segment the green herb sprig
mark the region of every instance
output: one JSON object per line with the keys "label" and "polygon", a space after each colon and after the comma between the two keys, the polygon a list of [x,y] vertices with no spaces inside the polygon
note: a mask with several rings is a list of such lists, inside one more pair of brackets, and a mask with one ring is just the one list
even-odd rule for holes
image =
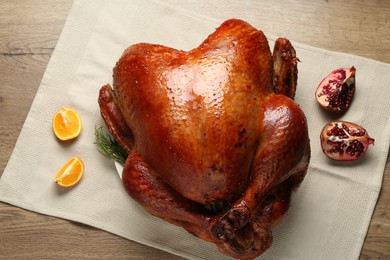
{"label": "green herb sprig", "polygon": [[124,149],[116,142],[114,138],[103,130],[103,127],[96,127],[95,125],[95,137],[96,139],[95,144],[97,144],[98,148],[97,148],[100,153],[104,156],[109,159],[114,160],[123,164],[125,161],[128,155]]}

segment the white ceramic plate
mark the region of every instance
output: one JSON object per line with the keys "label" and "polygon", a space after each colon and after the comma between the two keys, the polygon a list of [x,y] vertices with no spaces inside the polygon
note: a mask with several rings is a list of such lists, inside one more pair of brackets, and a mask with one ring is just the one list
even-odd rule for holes
{"label": "white ceramic plate", "polygon": [[122,177],[123,165],[120,163],[116,161],[115,162],[115,166],[118,174],[121,179],[122,179]]}

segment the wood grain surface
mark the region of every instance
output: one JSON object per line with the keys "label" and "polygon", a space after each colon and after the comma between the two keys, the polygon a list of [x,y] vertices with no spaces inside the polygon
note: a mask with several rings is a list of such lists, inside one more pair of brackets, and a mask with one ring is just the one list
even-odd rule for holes
{"label": "wood grain surface", "polygon": [[[311,0],[283,1],[247,1],[169,0],[168,2],[181,8],[218,18],[238,17],[244,15],[257,18],[265,25],[261,28],[267,35],[285,36],[291,40],[331,50],[354,54],[390,63],[390,0],[335,0],[315,1]],[[0,6],[0,173],[4,171],[32,102],[72,4],[72,0],[1,0]],[[88,226],[24,210],[4,203],[0,203],[0,259],[183,259]],[[385,171],[382,189],[361,254],[359,259],[390,259],[390,164],[388,159]]]}

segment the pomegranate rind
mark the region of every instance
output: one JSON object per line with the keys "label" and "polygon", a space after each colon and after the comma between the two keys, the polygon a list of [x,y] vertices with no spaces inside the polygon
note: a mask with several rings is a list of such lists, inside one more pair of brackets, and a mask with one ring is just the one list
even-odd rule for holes
{"label": "pomegranate rind", "polygon": [[337,113],[341,113],[347,110],[350,106],[352,102],[356,87],[356,80],[355,78],[356,70],[354,66],[350,68],[340,68],[333,71],[320,82],[315,93],[315,96],[319,104],[324,108],[332,112]]}
{"label": "pomegranate rind", "polygon": [[366,152],[370,144],[374,144],[374,139],[369,136],[367,131],[362,127],[356,124],[350,122],[342,121],[333,121],[326,124],[323,128],[320,135],[321,145],[322,150],[325,155],[331,159],[339,161],[353,161],[362,157]]}

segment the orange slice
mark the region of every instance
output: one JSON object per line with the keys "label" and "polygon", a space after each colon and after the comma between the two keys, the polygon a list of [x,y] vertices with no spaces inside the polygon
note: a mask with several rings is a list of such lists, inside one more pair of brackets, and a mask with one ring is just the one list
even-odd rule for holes
{"label": "orange slice", "polygon": [[84,169],[84,164],[82,160],[80,158],[76,157],[72,157],[68,162],[66,162],[56,174],[54,178],[54,181],[59,185],[63,187],[69,187],[74,185],[78,183],[83,175]]}
{"label": "orange slice", "polygon": [[80,134],[81,130],[81,120],[77,112],[72,109],[68,108],[62,108],[58,111],[57,111],[53,118],[52,125],[54,132],[58,139],[65,141],[66,140],[70,140],[75,138]]}

